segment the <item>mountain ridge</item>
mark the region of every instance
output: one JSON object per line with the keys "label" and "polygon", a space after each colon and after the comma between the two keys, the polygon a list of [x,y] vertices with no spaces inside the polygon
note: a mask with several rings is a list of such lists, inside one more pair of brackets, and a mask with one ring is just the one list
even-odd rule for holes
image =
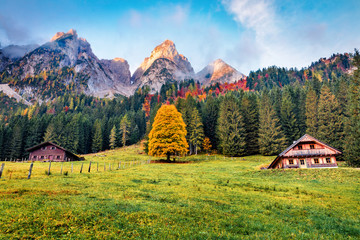
{"label": "mountain ridge", "polygon": [[[132,75],[127,61],[123,58],[105,59],[99,59],[92,51],[90,43],[84,38],[79,37],[75,29],[71,29],[67,32],[57,32],[50,41],[33,49],[36,45],[28,46],[13,46],[0,49],[0,75],[2,84],[7,84],[28,100],[35,99],[40,99],[44,100],[53,98],[67,91],[101,97],[111,97],[118,95],[130,96],[139,88],[148,86],[151,93],[159,92],[162,86],[168,82],[173,83],[191,79],[198,82],[205,87],[216,84],[233,83],[243,80],[249,89],[258,89],[262,86],[269,87],[276,85],[281,86],[296,81],[304,82],[309,77],[327,78],[332,73],[338,76],[344,73],[352,73],[350,54],[335,55],[328,59],[322,58],[308,67],[301,70],[280,70],[271,70],[271,68],[251,72],[247,77],[221,59],[211,62],[196,74],[188,58],[178,52],[173,41],[168,39],[156,46],[140,65]],[[9,55],[9,49],[19,50],[17,55]],[[284,79],[278,77],[285,75],[280,72],[287,72]]]}

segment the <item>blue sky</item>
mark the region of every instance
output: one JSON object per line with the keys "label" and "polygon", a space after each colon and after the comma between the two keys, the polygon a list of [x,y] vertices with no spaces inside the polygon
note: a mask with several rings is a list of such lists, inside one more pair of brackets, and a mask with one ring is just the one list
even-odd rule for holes
{"label": "blue sky", "polygon": [[91,45],[94,52],[99,58],[111,59],[117,57],[125,58],[129,62],[132,73],[138,67],[145,57],[149,56],[152,49],[166,39],[174,41],[179,52],[186,56],[192,64],[195,71],[199,71],[210,62],[220,58],[245,74],[252,70],[274,65],[285,67],[305,67],[322,57],[330,57],[333,53],[352,52],[354,48],[360,48],[360,0],[320,0],[316,1],[272,0],[224,0],[182,1],[150,1],[140,0],[126,1],[104,0],[100,1],[90,0],[0,0],[0,42],[2,46],[12,44],[45,43],[58,31],[66,32],[72,28],[76,29],[79,36],[86,38]]}

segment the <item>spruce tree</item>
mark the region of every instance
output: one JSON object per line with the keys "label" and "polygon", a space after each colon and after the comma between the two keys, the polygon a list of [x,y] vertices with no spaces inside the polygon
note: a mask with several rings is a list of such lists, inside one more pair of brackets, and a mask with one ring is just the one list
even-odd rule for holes
{"label": "spruce tree", "polygon": [[211,143],[213,148],[216,149],[218,145],[218,139],[216,134],[217,130],[218,123],[219,109],[219,103],[218,99],[211,97],[209,97],[206,101],[205,106],[204,106],[202,111],[204,127],[204,132],[205,136],[209,137]]}
{"label": "spruce tree", "polygon": [[62,144],[62,146],[72,152],[78,153],[79,141],[79,133],[80,125],[79,127],[80,119],[80,115],[76,114],[77,115],[74,115],[70,122],[65,125],[64,129],[65,133],[64,136],[64,141]]}
{"label": "spruce tree", "polygon": [[257,154],[259,151],[258,137],[259,129],[259,118],[257,98],[255,94],[245,94],[242,99],[241,104],[241,110],[244,121],[245,134],[246,150],[246,154],[249,155]]}
{"label": "spruce tree", "polygon": [[126,113],[122,119],[121,118],[120,127],[122,143],[122,146],[126,146],[126,143],[129,138],[130,128],[130,124],[131,124],[128,118],[127,114]]}
{"label": "spruce tree", "polygon": [[192,146],[194,146],[195,154],[197,154],[198,150],[200,147],[203,141],[204,135],[203,126],[200,115],[197,109],[195,108],[194,108],[191,115],[190,127],[189,128],[191,132],[190,133],[190,139],[189,139]]}
{"label": "spruce tree", "polygon": [[23,149],[23,130],[20,123],[17,123],[14,128],[11,140],[11,153],[10,157],[14,159],[20,159],[22,155]]}
{"label": "spruce tree", "polygon": [[260,153],[264,155],[273,155],[278,154],[285,148],[286,144],[286,140],[281,128],[280,122],[276,115],[275,111],[271,105],[269,96],[267,92],[263,92],[260,105],[259,114],[259,141]]}
{"label": "spruce tree", "polygon": [[110,149],[115,149],[116,145],[116,136],[117,130],[115,124],[111,130],[110,136],[109,137],[110,145]]}
{"label": "spruce tree", "polygon": [[92,147],[92,151],[93,153],[98,152],[102,150],[102,131],[101,124],[100,120],[96,120],[94,124],[93,129],[94,135],[93,133]]}
{"label": "spruce tree", "polygon": [[333,93],[331,93],[330,88],[325,84],[321,89],[318,108],[318,132],[317,136],[319,140],[323,141],[336,148],[340,149],[342,148],[341,144],[343,139],[343,131],[342,133],[343,125],[343,119],[341,119],[339,104]]}
{"label": "spruce tree", "polygon": [[349,165],[359,167],[360,165],[360,104],[360,55],[359,51],[355,48],[354,61],[354,65],[358,68],[354,72],[354,74],[351,80],[349,94],[349,107],[348,114],[349,118],[346,127],[347,133],[345,145],[345,158]]}
{"label": "spruce tree", "polygon": [[307,133],[312,136],[316,137],[317,135],[318,121],[318,98],[315,90],[311,87],[310,87],[307,93],[306,101],[305,105],[306,111],[306,133]]}
{"label": "spruce tree", "polygon": [[218,123],[218,137],[220,141],[220,146],[223,154],[230,156],[241,156],[246,154],[245,131],[243,119],[241,115],[240,107],[237,99],[232,95],[228,93],[223,100],[220,106],[219,118]]}
{"label": "spruce tree", "polygon": [[282,97],[281,111],[280,113],[281,119],[281,123],[284,134],[285,134],[286,142],[289,145],[294,141],[298,139],[300,134],[297,124],[296,116],[294,111],[295,107],[295,105],[293,104],[289,90],[284,90]]}
{"label": "spruce tree", "polygon": [[56,134],[55,129],[53,124],[51,122],[51,125],[50,123],[46,129],[44,137],[44,142],[54,142],[55,140]]}

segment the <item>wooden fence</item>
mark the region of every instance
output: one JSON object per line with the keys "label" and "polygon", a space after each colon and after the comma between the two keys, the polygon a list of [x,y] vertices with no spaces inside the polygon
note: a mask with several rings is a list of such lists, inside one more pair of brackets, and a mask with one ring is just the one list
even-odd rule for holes
{"label": "wooden fence", "polygon": [[[51,168],[54,167],[54,163],[61,164],[60,171],[60,175],[66,175],[76,173],[82,173],[86,172],[90,173],[95,172],[100,172],[102,169],[101,165],[103,165],[103,172],[108,171],[112,171],[126,169],[137,166],[141,165],[150,164],[152,160],[147,160],[132,161],[124,162],[106,162],[102,163],[96,162],[92,162],[92,161],[84,163],[83,161],[79,169],[74,168],[74,162],[48,162],[48,166],[45,172],[48,176],[56,172]],[[27,174],[27,179],[30,179],[34,168],[36,169],[36,162],[31,162],[28,169]],[[3,176],[4,179],[3,173],[6,168],[6,161],[1,163],[0,168],[0,180]],[[63,170],[64,164],[69,165],[70,170],[65,172]],[[45,162],[41,162],[42,167],[44,167]],[[12,171],[10,171],[9,179],[11,179],[11,175]],[[75,162],[78,163],[80,162]],[[81,164],[76,164],[79,165]],[[58,172],[58,167],[57,170]]]}

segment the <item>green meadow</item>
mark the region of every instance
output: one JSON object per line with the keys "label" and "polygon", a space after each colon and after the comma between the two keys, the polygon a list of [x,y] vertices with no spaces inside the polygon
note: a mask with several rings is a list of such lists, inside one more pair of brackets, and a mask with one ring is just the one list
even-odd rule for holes
{"label": "green meadow", "polygon": [[[64,163],[61,170],[61,163],[52,163],[51,174],[47,175],[49,163],[35,162],[31,179],[26,179],[30,163],[5,163],[4,173],[0,181],[0,239],[191,239],[360,239],[360,170],[341,166],[336,169],[262,170],[259,167],[269,164],[275,157],[254,156],[237,158],[201,155],[178,159],[183,163],[168,164],[158,163],[144,164],[148,159],[157,160],[142,153],[138,145],[125,148],[85,156],[87,161],[73,163],[73,172],[71,172],[71,163]],[[91,172],[87,173],[90,160],[92,164]],[[84,172],[80,173],[82,163]]]}

